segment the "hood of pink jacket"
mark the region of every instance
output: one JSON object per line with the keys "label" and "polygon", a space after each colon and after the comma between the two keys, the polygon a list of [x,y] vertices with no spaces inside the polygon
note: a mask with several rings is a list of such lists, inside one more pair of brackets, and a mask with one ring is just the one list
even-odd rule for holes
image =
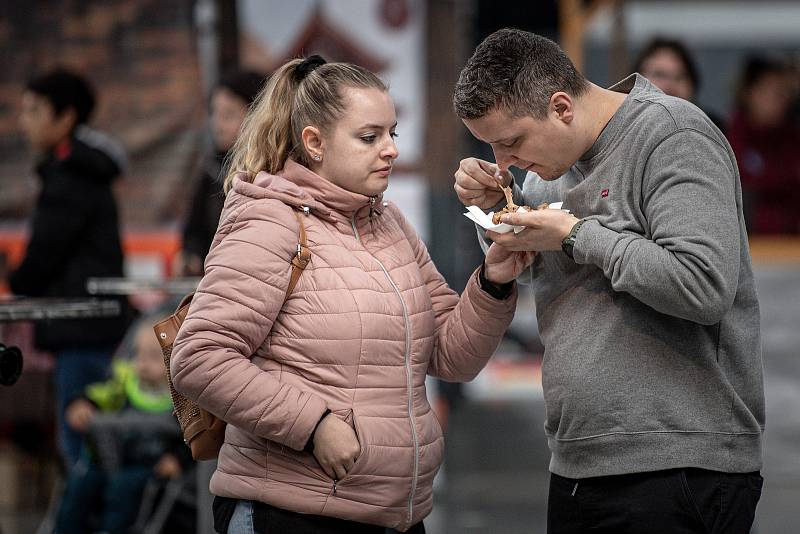
{"label": "hood of pink jacket", "polygon": [[307,207],[328,220],[336,213],[347,216],[373,203],[380,212],[382,196],[370,197],[349,191],[320,176],[309,169],[289,158],[282,170],[276,176],[263,171],[258,173],[251,182],[245,180],[243,174],[235,177],[232,186],[234,192],[253,199],[274,199],[296,208]]}

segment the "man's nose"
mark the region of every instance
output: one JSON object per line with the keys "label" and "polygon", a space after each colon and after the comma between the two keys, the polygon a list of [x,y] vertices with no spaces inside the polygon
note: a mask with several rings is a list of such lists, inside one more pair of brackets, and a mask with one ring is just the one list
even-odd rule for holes
{"label": "man's nose", "polygon": [[493,147],[494,157],[495,155],[495,161],[500,168],[506,170],[517,162],[517,158],[511,154],[501,149]]}

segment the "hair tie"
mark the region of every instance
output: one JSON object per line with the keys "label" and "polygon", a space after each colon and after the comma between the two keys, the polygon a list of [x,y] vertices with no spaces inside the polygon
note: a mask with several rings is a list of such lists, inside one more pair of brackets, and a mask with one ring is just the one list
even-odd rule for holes
{"label": "hair tie", "polygon": [[310,73],[320,66],[327,63],[325,59],[319,55],[312,55],[297,65],[295,73],[296,71],[297,80],[302,81]]}

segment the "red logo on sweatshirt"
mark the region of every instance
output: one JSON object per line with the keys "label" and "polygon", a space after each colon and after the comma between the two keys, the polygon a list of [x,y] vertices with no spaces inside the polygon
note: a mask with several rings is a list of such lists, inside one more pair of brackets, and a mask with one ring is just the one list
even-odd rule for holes
{"label": "red logo on sweatshirt", "polygon": [[609,189],[603,189],[601,192],[601,198],[605,198],[608,197],[609,193]]}

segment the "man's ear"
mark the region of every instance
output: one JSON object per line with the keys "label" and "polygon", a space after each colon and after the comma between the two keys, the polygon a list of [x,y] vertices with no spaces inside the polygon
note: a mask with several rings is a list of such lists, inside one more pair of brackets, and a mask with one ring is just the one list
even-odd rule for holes
{"label": "man's ear", "polygon": [[574,103],[571,97],[566,92],[556,92],[551,97],[549,107],[551,113],[554,114],[557,119],[567,124],[571,123],[574,118]]}
{"label": "man's ear", "polygon": [[317,155],[322,156],[324,145],[320,130],[314,126],[306,126],[301,133],[301,139],[306,153],[310,159]]}

